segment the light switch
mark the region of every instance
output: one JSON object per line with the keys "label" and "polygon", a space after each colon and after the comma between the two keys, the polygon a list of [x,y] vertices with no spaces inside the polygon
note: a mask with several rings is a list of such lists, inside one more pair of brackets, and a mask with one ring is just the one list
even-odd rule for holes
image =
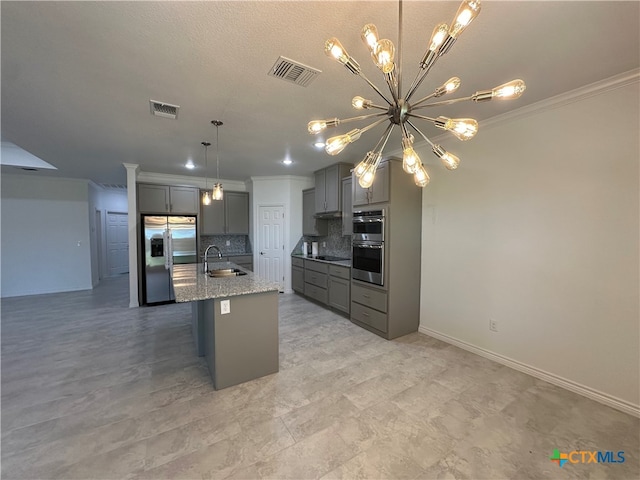
{"label": "light switch", "polygon": [[230,312],[230,300],[223,300],[220,302],[221,310],[221,314],[229,314]]}

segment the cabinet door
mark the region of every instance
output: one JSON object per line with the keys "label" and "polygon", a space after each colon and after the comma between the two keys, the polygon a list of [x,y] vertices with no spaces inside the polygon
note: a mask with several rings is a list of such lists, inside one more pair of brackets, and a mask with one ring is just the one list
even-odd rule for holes
{"label": "cabinet door", "polygon": [[248,235],[249,231],[249,196],[248,192],[226,192],[224,195],[226,218],[226,234],[241,234]]}
{"label": "cabinet door", "polygon": [[350,281],[331,276],[329,278],[329,305],[348,314],[350,310]]}
{"label": "cabinet door", "polygon": [[325,169],[325,211],[331,212],[341,211],[341,201],[342,191],[341,186],[340,165],[335,165]]}
{"label": "cabinet door", "polygon": [[389,202],[389,164],[385,162],[379,165],[376,171],[374,181],[370,189],[369,203],[384,203]]}
{"label": "cabinet door", "polygon": [[312,236],[322,236],[327,235],[328,228],[326,220],[314,218],[315,210],[315,189],[308,189],[303,191],[303,235]]}
{"label": "cabinet door", "polygon": [[172,213],[189,214],[197,214],[199,209],[198,207],[199,201],[199,190],[196,188],[171,186],[169,190],[170,192],[170,210]]}
{"label": "cabinet door", "polygon": [[314,173],[315,179],[315,213],[322,213],[327,211],[326,206],[326,196],[325,192],[326,186],[326,172],[324,169]]}
{"label": "cabinet door", "polygon": [[347,177],[342,180],[342,204],[341,208],[342,212],[342,236],[352,235],[352,177]]}
{"label": "cabinet door", "polygon": [[138,211],[144,213],[170,213],[170,202],[169,187],[164,185],[138,184]]}
{"label": "cabinet door", "polygon": [[292,290],[302,293],[304,292],[304,272],[303,268],[293,266],[292,269]]}
{"label": "cabinet door", "polygon": [[225,221],[224,217],[225,213],[224,205],[224,201],[212,201],[210,205],[201,205],[201,216],[200,220],[201,230],[201,235],[216,235],[225,233]]}
{"label": "cabinet door", "polygon": [[359,185],[357,177],[356,178],[354,174],[352,177],[352,206],[354,207],[356,206],[367,205],[368,201],[369,189],[364,189]]}

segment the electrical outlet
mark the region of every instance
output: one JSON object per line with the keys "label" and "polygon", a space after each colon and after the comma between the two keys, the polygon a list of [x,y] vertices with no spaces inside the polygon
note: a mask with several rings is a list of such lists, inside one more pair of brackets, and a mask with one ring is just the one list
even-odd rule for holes
{"label": "electrical outlet", "polygon": [[227,247],[230,246],[230,240],[226,240],[226,245]]}
{"label": "electrical outlet", "polygon": [[326,242],[323,241],[322,244],[323,248],[326,247]]}
{"label": "electrical outlet", "polygon": [[230,300],[223,300],[220,302],[221,314],[229,314],[230,312]]}
{"label": "electrical outlet", "polygon": [[489,319],[489,330],[494,332],[498,332],[498,321],[494,319]]}

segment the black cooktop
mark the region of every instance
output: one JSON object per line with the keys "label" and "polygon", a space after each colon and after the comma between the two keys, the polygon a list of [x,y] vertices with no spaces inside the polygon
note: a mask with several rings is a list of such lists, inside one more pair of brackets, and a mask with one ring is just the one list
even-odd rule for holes
{"label": "black cooktop", "polygon": [[349,258],[333,256],[329,255],[314,255],[316,256],[311,256],[310,258],[319,260],[330,261],[345,261],[350,260]]}

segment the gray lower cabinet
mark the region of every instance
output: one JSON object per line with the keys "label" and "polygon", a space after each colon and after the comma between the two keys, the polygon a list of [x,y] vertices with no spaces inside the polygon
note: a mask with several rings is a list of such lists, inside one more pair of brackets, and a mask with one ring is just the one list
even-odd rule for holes
{"label": "gray lower cabinet", "polygon": [[236,255],[228,257],[228,261],[236,264],[243,268],[253,272],[253,255]]}
{"label": "gray lower cabinet", "polygon": [[292,257],[292,289],[296,292],[323,304],[345,313],[349,314],[350,310],[351,272],[350,267],[330,264],[316,261]]}
{"label": "gray lower cabinet", "polygon": [[351,296],[351,319],[369,326],[381,332],[388,333],[387,303],[387,292],[359,284],[354,281],[352,285]]}

